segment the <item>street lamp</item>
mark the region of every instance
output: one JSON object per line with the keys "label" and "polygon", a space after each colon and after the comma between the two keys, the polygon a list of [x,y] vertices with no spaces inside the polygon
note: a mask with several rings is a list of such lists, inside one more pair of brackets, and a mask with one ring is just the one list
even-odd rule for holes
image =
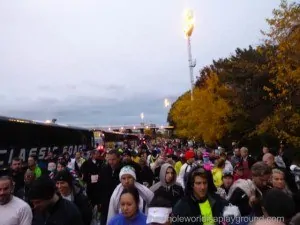
{"label": "street lamp", "polygon": [[191,47],[191,36],[193,32],[194,28],[194,18],[193,11],[191,10],[186,10],[185,14],[185,18],[184,22],[185,22],[184,28],[184,32],[187,38],[188,52],[188,57],[190,74],[191,90],[191,99],[193,102],[193,97],[194,81],[193,70],[196,65],[196,60],[193,60],[192,56]]}
{"label": "street lamp", "polygon": [[164,107],[166,108],[170,106],[170,102],[167,98],[165,99],[164,100]]}

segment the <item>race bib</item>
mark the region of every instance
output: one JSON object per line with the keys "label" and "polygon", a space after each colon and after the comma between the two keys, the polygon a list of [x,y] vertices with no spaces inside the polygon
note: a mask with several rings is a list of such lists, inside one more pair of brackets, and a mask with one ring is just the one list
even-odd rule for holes
{"label": "race bib", "polygon": [[97,183],[98,181],[98,175],[91,175],[91,183]]}

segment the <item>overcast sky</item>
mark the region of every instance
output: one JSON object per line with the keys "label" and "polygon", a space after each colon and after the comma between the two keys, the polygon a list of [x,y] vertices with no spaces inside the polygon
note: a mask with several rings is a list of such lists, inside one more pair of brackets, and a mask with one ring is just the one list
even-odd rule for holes
{"label": "overcast sky", "polygon": [[148,0],[94,0],[26,0],[20,1],[0,0],[0,115],[42,120],[57,118],[59,122],[79,125],[90,124],[109,125],[136,124],[141,122],[140,113],[144,112],[146,122],[161,124],[165,123],[168,109],[164,108],[163,99],[168,98],[173,101],[190,87],[186,40],[183,33],[183,13],[185,8],[193,8],[195,16],[195,28],[192,38],[192,52],[197,61],[195,72],[196,77],[200,68],[211,63],[213,59],[229,56],[238,47],[261,44],[262,36],[259,30],[268,28],[264,18],[270,17],[273,9],[279,5],[280,0]]}

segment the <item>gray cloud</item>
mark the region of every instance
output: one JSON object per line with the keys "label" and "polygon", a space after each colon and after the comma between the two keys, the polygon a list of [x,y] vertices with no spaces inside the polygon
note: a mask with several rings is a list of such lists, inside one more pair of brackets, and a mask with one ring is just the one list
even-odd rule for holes
{"label": "gray cloud", "polygon": [[[94,98],[76,97],[76,100],[71,98],[66,101],[55,102],[55,99],[40,99],[26,109],[4,111],[0,110],[0,113],[5,113],[17,117],[39,120],[43,121],[47,119],[57,118],[60,123],[68,123],[80,125],[81,124],[100,124],[104,125],[123,124],[137,124],[141,122],[140,115],[142,111],[145,115],[145,122],[151,123],[165,124],[165,120],[168,109],[163,107],[163,98],[157,98],[153,99],[151,95],[144,95],[142,96],[137,96],[133,98],[122,100],[121,101],[116,99],[95,97]],[[169,99],[174,99],[177,97],[172,95]]]}
{"label": "gray cloud", "polygon": [[250,44],[257,44],[260,37],[260,29],[266,28],[265,18],[271,16],[272,9],[278,6],[280,0],[267,1],[255,0],[200,1],[196,0],[184,1],[164,0],[142,1],[138,0],[126,1],[107,1],[91,0],[87,1],[60,0],[26,1],[0,1],[0,79],[0,114],[42,120],[57,117],[61,122],[79,124],[116,124],[137,123],[141,112],[145,112],[145,120],[164,124],[168,110],[163,107],[163,98],[171,98],[173,101],[190,87],[186,41],[182,32],[183,22],[182,14],[185,8],[193,8],[196,20],[192,41],[193,56],[197,59],[198,64],[195,70],[195,75],[201,67],[220,57],[226,57],[238,47],[246,47]]}

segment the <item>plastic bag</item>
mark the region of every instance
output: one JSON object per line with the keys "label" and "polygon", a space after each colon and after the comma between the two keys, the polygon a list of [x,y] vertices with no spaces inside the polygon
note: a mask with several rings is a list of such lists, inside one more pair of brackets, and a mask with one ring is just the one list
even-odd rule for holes
{"label": "plastic bag", "polygon": [[238,207],[234,205],[230,204],[227,207],[226,205],[223,212],[223,216],[226,217],[240,217],[241,215]]}

